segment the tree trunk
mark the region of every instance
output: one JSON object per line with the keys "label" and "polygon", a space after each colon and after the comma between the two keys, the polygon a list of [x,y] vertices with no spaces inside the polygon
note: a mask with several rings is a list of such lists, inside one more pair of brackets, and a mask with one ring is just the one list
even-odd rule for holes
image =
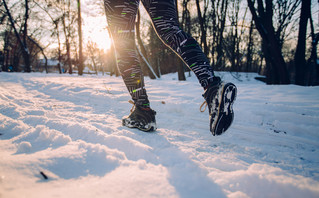
{"label": "tree trunk", "polygon": [[9,63],[9,58],[10,56],[8,47],[9,45],[9,35],[11,35],[11,28],[10,31],[6,31],[5,33],[4,46],[4,67],[1,69],[4,71],[8,71]]}
{"label": "tree trunk", "polygon": [[[309,77],[308,80],[309,78],[307,85],[319,85],[319,64],[317,61],[318,57],[317,52],[317,47],[319,40],[319,33],[315,34],[315,30],[314,28],[312,16],[310,14],[309,18],[311,30],[312,43],[311,54],[307,62],[307,64],[309,68],[308,72],[307,72]],[[311,9],[310,12],[311,13]]]}
{"label": "tree trunk", "polygon": [[[62,74],[61,61],[61,44],[60,40],[59,33],[58,34],[57,32],[58,44],[58,69],[60,74]],[[58,32],[58,25],[57,27],[56,25],[57,31]]]}
{"label": "tree trunk", "polygon": [[28,0],[25,0],[25,11],[24,28],[23,33],[24,33],[23,37],[23,41],[21,38],[15,26],[15,23],[10,12],[9,8],[8,8],[5,0],[3,0],[3,3],[7,13],[13,29],[15,33],[16,37],[20,44],[23,56],[25,65],[25,72],[31,72],[30,58],[30,54],[28,49],[26,40],[27,32],[27,23],[29,16],[28,11],[29,13]]}
{"label": "tree trunk", "polygon": [[200,7],[199,0],[196,0],[196,4],[198,17],[200,25],[201,33],[201,42],[200,42],[203,47],[204,51],[204,53],[207,57],[209,51],[208,44],[207,46],[206,31],[205,25],[206,23],[206,16],[204,11],[204,15],[202,16],[201,8]]}
{"label": "tree trunk", "polygon": [[95,60],[95,58],[93,52],[91,52],[91,59],[93,63],[94,70],[96,75],[98,75],[97,66]]}
{"label": "tree trunk", "polygon": [[31,72],[30,54],[29,51],[27,43],[28,33],[28,28],[29,10],[29,0],[25,0],[25,17],[24,21],[23,38],[24,48],[23,53],[25,65],[25,72]]}
{"label": "tree trunk", "polygon": [[251,20],[251,23],[249,31],[249,39],[247,47],[247,55],[246,60],[247,58],[246,67],[246,72],[247,72],[251,71],[252,63],[252,56],[253,40],[253,33],[252,35],[254,26],[253,20]]}
{"label": "tree trunk", "polygon": [[[49,16],[53,23],[55,27],[56,35],[57,33],[58,49],[58,61],[57,68],[60,74],[62,74],[61,61],[61,44],[59,30],[59,22],[60,18],[56,19],[54,19],[48,11],[49,10],[44,9],[39,3],[35,2],[32,3],[34,3]],[[43,50],[42,53],[44,53]],[[46,69],[47,71],[47,68]]]}
{"label": "tree trunk", "polygon": [[63,21],[63,30],[65,38],[65,42],[67,54],[67,63],[69,70],[69,74],[72,74],[73,73],[72,68],[71,58],[70,51],[70,47],[69,36],[67,32],[67,29],[65,21],[65,14],[62,19]]}
{"label": "tree trunk", "polygon": [[218,43],[216,47],[217,57],[216,65],[219,67],[224,66],[223,59],[224,54],[223,53],[223,44],[224,40],[223,38],[223,34],[225,27],[226,20],[226,16],[228,5],[228,0],[222,0],[221,15],[220,27],[218,31]]}
{"label": "tree trunk", "polygon": [[299,25],[298,41],[295,55],[294,59],[295,67],[295,84],[300,85],[306,85],[306,84],[307,78],[306,80],[307,66],[305,57],[306,47],[306,36],[308,19],[310,15],[310,12],[311,0],[303,0],[302,2],[301,9]]}
{"label": "tree trunk", "polygon": [[19,72],[19,65],[20,59],[19,55],[15,54],[14,53],[13,63],[12,64],[12,68],[13,72]]}
{"label": "tree trunk", "polygon": [[45,61],[45,67],[46,73],[48,73],[47,60],[47,56],[45,55],[44,50],[35,40],[30,37],[28,37],[28,41],[29,40],[39,48],[42,53],[43,57],[44,55]]}
{"label": "tree trunk", "polygon": [[[186,79],[185,75],[184,70],[183,62],[179,59],[177,59],[177,64],[178,80],[181,81],[185,81]],[[178,23],[179,23],[178,8],[178,0],[175,0],[176,11],[176,15]]]}
{"label": "tree trunk", "polygon": [[83,64],[83,60],[82,43],[82,28],[81,11],[81,1],[79,0],[77,0],[78,6],[78,28],[79,44],[79,60],[78,71],[78,75],[82,75],[83,73],[84,66]]}
{"label": "tree trunk", "polygon": [[275,32],[272,21],[273,12],[273,8],[272,1],[266,1],[266,11],[264,8],[262,0],[258,0],[258,10],[259,16],[258,16],[252,0],[247,0],[248,4],[250,10],[257,29],[262,38],[264,46],[263,49],[265,56],[267,68],[267,84],[289,84],[290,82],[287,67],[286,69],[286,64],[282,55],[280,44],[276,37]]}

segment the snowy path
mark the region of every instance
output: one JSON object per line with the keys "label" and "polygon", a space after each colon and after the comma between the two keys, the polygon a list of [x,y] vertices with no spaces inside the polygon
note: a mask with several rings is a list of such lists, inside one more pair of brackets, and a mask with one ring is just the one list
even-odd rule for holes
{"label": "snowy path", "polygon": [[[231,129],[224,135],[217,137],[210,136],[207,112],[199,113],[199,106],[203,101],[202,90],[193,76],[183,83],[173,80],[176,74],[165,75],[159,80],[145,80],[152,107],[157,111],[158,131],[153,133],[144,133],[134,129],[129,129],[121,126],[121,118],[129,113],[131,105],[127,102],[130,98],[120,78],[105,76],[82,76],[9,73],[0,73],[0,197],[162,197],[319,197],[319,87],[279,86],[267,86],[253,79],[254,74],[241,74],[241,81],[233,79],[230,74],[221,73],[225,80],[236,82],[239,91],[235,107],[235,120]],[[41,171],[50,178],[46,181],[41,175]]]}

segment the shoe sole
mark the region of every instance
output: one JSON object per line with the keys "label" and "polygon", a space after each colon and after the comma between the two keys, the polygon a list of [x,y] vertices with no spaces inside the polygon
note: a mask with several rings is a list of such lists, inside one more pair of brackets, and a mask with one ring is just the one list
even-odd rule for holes
{"label": "shoe sole", "polygon": [[143,128],[137,125],[133,124],[127,119],[122,119],[122,125],[127,127],[130,128],[136,128],[144,132],[152,132],[156,131],[157,127],[156,129],[156,123],[150,123],[148,128]]}
{"label": "shoe sole", "polygon": [[[231,125],[233,121],[234,117],[233,107],[233,103],[235,102],[237,94],[237,90],[236,86],[232,83],[227,83],[222,85],[222,93],[219,94],[219,100],[217,101],[220,101],[217,116],[216,122],[212,123],[211,124],[211,131],[213,136],[218,135],[220,135],[226,131]],[[226,112],[226,111],[231,114],[232,118],[231,117],[231,121],[227,128],[222,128],[222,130],[221,131],[217,131],[218,128],[221,120],[223,119],[223,113]],[[226,106],[226,110],[225,112],[225,108]]]}

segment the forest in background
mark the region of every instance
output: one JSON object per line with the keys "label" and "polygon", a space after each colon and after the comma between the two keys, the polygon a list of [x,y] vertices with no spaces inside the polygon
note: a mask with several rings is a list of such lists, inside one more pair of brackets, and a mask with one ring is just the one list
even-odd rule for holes
{"label": "forest in background", "polygon": [[[303,0],[176,0],[176,4],[180,26],[184,31],[190,34],[198,41],[206,55],[210,58],[212,67],[217,71],[246,72],[256,72],[266,77],[264,81],[268,84],[278,84],[319,85],[319,65],[317,50],[319,37],[318,24],[318,1]],[[104,15],[103,1],[93,2],[86,0],[0,0],[0,66],[2,71],[25,72],[42,72],[77,73],[81,75],[85,73],[95,73],[99,72],[118,75],[113,47],[103,48],[92,40],[84,39],[86,33],[82,31],[87,22],[85,22],[87,16],[96,17]],[[185,80],[185,71],[189,70],[177,56],[160,42],[153,29],[149,18],[141,6],[136,22],[136,35],[137,51],[140,55],[143,70],[144,74],[154,78],[158,77],[162,74],[177,72],[179,80]],[[107,33],[104,38],[108,39]]]}

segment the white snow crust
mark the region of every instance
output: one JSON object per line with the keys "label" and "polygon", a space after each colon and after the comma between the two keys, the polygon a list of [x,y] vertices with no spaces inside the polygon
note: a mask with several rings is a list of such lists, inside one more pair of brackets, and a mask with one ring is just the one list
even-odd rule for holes
{"label": "white snow crust", "polygon": [[[234,198],[261,197],[319,197],[319,87],[304,87],[293,85],[267,85],[255,80],[256,74],[246,73],[233,74],[227,73],[217,73],[223,80],[235,83],[238,88],[238,96],[234,105],[235,119],[231,128],[222,136],[212,136],[209,130],[208,112],[202,113],[198,109],[204,100],[202,96],[203,92],[194,74],[185,81],[177,81],[177,74],[168,74],[157,80],[144,79],[152,107],[157,113],[157,132],[147,133],[121,126],[121,118],[129,114],[131,106],[127,101],[131,99],[121,77],[83,75],[85,76],[32,73],[1,73],[0,75],[0,198],[29,198],[74,197],[78,198],[97,197],[180,197],[184,198],[227,197]],[[49,178],[46,180],[41,172]]]}

